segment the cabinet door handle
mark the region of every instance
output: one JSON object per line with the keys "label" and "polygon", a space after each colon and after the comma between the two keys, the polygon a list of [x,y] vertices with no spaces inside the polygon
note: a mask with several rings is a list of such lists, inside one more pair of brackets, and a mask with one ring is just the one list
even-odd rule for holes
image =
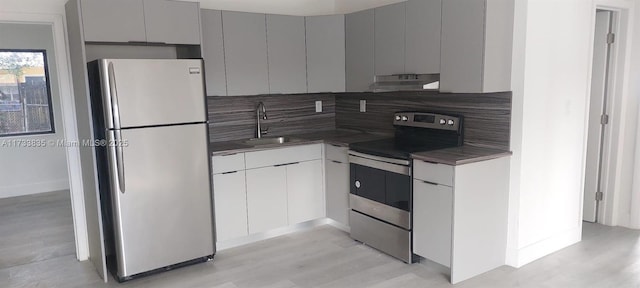
{"label": "cabinet door handle", "polygon": [[429,185],[437,186],[440,185],[436,183],[423,180],[422,181],[422,182]]}
{"label": "cabinet door handle", "polygon": [[299,162],[293,162],[291,163],[282,164],[274,165],[274,167],[279,167],[292,165],[299,164]]}
{"label": "cabinet door handle", "polygon": [[239,172],[237,171],[229,171],[231,172],[226,172],[220,173],[224,175],[225,174],[231,174]]}
{"label": "cabinet door handle", "polygon": [[343,162],[335,160],[330,160],[335,163],[342,164]]}

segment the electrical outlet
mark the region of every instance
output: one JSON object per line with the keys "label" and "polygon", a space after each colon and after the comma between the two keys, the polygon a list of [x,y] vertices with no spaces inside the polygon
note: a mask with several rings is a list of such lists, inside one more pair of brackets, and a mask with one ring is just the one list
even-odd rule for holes
{"label": "electrical outlet", "polygon": [[366,112],[366,100],[360,100],[360,112]]}
{"label": "electrical outlet", "polygon": [[320,100],[316,101],[315,102],[315,112],[322,112],[322,101]]}

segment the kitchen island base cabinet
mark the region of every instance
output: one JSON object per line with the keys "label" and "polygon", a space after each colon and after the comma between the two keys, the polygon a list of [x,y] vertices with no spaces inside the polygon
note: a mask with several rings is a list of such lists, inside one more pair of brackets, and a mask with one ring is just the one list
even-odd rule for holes
{"label": "kitchen island base cabinet", "polygon": [[245,183],[245,171],[236,171],[213,175],[215,211],[216,237],[217,242],[224,241],[248,235],[247,218],[247,199]]}
{"label": "kitchen island base cabinet", "polygon": [[[451,283],[457,283],[496,268],[505,264],[507,231],[509,180],[509,157],[503,157],[490,160],[455,166],[431,163],[418,160],[414,160],[414,239],[414,253],[427,259],[441,264],[450,267]],[[428,174],[416,172],[419,171],[438,171],[439,182],[453,181],[451,186],[442,183],[434,183]]]}
{"label": "kitchen island base cabinet", "polygon": [[286,167],[278,166],[269,167],[247,170],[246,175],[247,199],[248,221],[248,229],[250,234],[268,231],[277,228],[287,226],[288,222],[287,203],[287,194]]}

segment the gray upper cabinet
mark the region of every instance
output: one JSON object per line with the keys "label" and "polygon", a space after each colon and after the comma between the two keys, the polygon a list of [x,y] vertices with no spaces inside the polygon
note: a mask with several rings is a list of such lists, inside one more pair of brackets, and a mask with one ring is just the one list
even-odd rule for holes
{"label": "gray upper cabinet", "polygon": [[307,93],[307,88],[305,36],[305,21],[304,17],[296,16],[272,15],[266,15],[267,35],[268,72],[269,80],[269,90],[271,94],[280,93]]}
{"label": "gray upper cabinet", "polygon": [[374,78],[374,9],[366,10],[345,15],[346,45],[346,92],[356,92],[369,91]]}
{"label": "gray upper cabinet", "polygon": [[226,79],[222,24],[222,15],[221,11],[215,10],[208,10],[201,10],[202,34],[202,52],[205,65],[206,86],[207,96],[227,96],[226,83]]}
{"label": "gray upper cabinet", "polygon": [[248,95],[265,94],[269,93],[268,70],[265,14],[223,11],[222,14],[227,85],[227,95]]}
{"label": "gray upper cabinet", "polygon": [[375,75],[384,75],[401,74],[405,72],[405,12],[406,6],[404,2],[385,6],[375,9]]}
{"label": "gray upper cabinet", "polygon": [[81,0],[80,3],[82,15],[82,23],[84,35],[84,40],[88,42],[146,42],[145,27],[145,20],[143,14],[143,4],[142,0],[111,0],[107,1],[101,0]]}
{"label": "gray upper cabinet", "polygon": [[195,2],[166,1],[164,0],[144,0],[144,18],[146,29],[146,36],[147,42],[156,42],[172,44],[181,44],[200,45],[200,38],[199,3]]}
{"label": "gray upper cabinet", "polygon": [[435,74],[440,73],[441,25],[442,16],[441,12],[442,6],[442,0],[408,0],[406,4],[405,54],[405,72],[417,74]]}
{"label": "gray upper cabinet", "polygon": [[328,92],[345,92],[345,34],[344,15],[331,15],[329,16],[314,16],[306,17],[306,38],[307,60],[307,80],[309,93]]}
{"label": "gray upper cabinet", "polygon": [[469,93],[484,93],[506,91],[511,90],[511,65],[513,21],[513,1],[493,0],[445,0],[442,4],[441,72],[440,92]]}

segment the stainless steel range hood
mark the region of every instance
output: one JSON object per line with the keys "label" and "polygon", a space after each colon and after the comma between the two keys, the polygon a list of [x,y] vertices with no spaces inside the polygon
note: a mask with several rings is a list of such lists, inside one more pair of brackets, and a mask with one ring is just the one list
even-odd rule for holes
{"label": "stainless steel range hood", "polygon": [[370,87],[373,92],[407,91],[437,91],[439,88],[439,84],[440,74],[397,74],[393,75],[375,75],[374,82]]}

